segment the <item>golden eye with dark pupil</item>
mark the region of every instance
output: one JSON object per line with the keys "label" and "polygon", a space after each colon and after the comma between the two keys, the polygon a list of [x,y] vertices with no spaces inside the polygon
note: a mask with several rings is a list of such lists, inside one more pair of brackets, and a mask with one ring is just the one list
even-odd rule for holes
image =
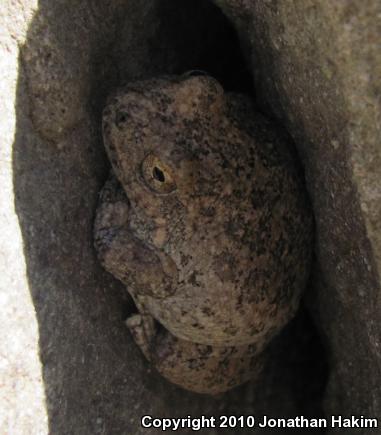
{"label": "golden eye with dark pupil", "polygon": [[153,176],[157,181],[161,182],[165,182],[165,177],[163,171],[162,171],[157,167],[155,166],[153,169]]}
{"label": "golden eye with dark pupil", "polygon": [[145,158],[142,163],[141,168],[141,173],[144,181],[147,186],[153,191],[160,194],[167,194],[173,192],[176,188],[176,184],[173,175],[172,169],[166,164],[153,154],[148,154]]}

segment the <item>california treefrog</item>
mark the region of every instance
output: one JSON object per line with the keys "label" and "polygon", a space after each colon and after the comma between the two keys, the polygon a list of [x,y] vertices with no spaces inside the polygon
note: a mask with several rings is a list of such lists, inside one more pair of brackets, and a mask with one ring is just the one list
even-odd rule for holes
{"label": "california treefrog", "polygon": [[262,350],[295,314],[308,276],[312,249],[312,219],[303,183],[287,135],[276,125],[255,111],[248,97],[225,92],[219,83],[209,75],[188,75],[163,77],[131,83],[111,97],[103,113],[103,139],[113,170],[101,193],[95,221],[95,245],[102,266],[125,284],[139,311],[127,319],[127,324],[136,342],[146,356],[163,376],[186,389],[211,394],[225,391],[253,377],[260,371]]}

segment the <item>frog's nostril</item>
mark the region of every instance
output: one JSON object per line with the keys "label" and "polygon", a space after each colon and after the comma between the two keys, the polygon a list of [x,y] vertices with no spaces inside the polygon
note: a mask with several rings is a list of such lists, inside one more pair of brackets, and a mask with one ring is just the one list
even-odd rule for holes
{"label": "frog's nostril", "polygon": [[128,118],[128,116],[126,112],[119,112],[116,117],[116,123],[118,126],[126,122]]}
{"label": "frog's nostril", "polygon": [[155,166],[153,169],[152,176],[153,174],[153,178],[160,182],[165,182],[165,176],[162,170]]}

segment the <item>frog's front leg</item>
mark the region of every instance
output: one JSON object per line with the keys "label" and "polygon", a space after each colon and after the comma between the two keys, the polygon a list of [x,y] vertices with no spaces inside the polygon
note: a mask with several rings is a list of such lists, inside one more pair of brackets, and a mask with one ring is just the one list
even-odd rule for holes
{"label": "frog's front leg", "polygon": [[152,346],[156,336],[157,332],[157,325],[155,320],[144,308],[144,304],[139,302],[139,298],[134,298],[135,304],[138,310],[138,313],[130,315],[126,320],[126,324],[135,342],[140,348],[147,360],[151,361],[151,356]]}
{"label": "frog's front leg", "polygon": [[129,201],[117,179],[112,173],[102,190],[94,226],[95,246],[99,259],[103,266],[107,270],[126,285],[127,289],[136,291],[141,295],[148,295],[158,298],[166,298],[176,291],[177,269],[173,262],[164,254],[156,251],[145,244],[131,232],[129,225],[132,211]]}
{"label": "frog's front leg", "polygon": [[150,348],[155,334],[154,319],[149,316],[143,316],[140,314],[134,314],[127,319],[126,323],[136,343],[140,348],[147,359],[150,360]]}

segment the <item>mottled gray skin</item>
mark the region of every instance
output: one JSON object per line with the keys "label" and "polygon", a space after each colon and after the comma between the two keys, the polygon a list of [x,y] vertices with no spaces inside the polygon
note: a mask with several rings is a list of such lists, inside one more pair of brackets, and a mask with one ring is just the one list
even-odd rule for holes
{"label": "mottled gray skin", "polygon": [[274,125],[253,110],[249,100],[242,96],[226,93],[212,77],[183,75],[179,77],[164,77],[130,84],[110,99],[103,113],[103,133],[105,145],[113,171],[102,192],[95,222],[95,244],[100,260],[106,269],[126,285],[140,313],[128,318],[127,323],[136,341],[146,356],[165,377],[184,388],[205,393],[218,393],[244,382],[260,371],[262,350],[271,339],[295,314],[309,271],[312,241],[312,220],[303,185],[285,135]]}

